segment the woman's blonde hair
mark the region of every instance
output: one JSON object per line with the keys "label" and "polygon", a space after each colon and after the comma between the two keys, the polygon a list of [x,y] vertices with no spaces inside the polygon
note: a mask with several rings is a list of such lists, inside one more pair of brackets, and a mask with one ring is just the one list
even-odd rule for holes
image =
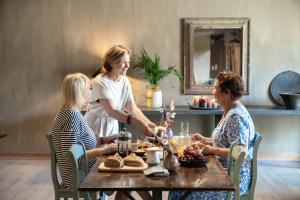
{"label": "woman's blonde hair", "polygon": [[68,74],[64,79],[62,85],[62,93],[64,100],[65,105],[71,106],[75,106],[76,105],[81,106],[84,102],[83,92],[84,90],[88,85],[90,80],[89,79],[87,76],[81,73],[75,73],[73,74]]}
{"label": "woman's blonde hair", "polygon": [[102,68],[102,72],[111,72],[112,70],[111,64],[113,63],[117,63],[121,62],[121,60],[125,54],[126,52],[130,57],[131,51],[125,47],[121,45],[115,45],[108,49],[104,57],[103,65],[104,71]]}

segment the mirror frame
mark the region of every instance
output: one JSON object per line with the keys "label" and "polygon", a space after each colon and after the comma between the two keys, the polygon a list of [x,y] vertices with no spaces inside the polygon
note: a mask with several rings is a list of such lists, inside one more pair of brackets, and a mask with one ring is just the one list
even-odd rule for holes
{"label": "mirror frame", "polygon": [[211,95],[214,87],[213,85],[195,85],[195,79],[193,75],[194,67],[193,63],[194,53],[194,44],[193,40],[194,36],[194,31],[198,29],[202,30],[215,29],[241,29],[242,35],[242,41],[241,70],[241,75],[245,85],[245,94],[248,95],[249,93],[248,83],[249,69],[249,42],[250,18],[185,18],[182,19],[183,35],[183,50],[184,84],[184,94],[191,95]]}

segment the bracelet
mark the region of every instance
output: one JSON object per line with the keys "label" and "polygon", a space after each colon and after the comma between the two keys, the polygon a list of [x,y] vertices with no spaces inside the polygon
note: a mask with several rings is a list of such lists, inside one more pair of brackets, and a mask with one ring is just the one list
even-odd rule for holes
{"label": "bracelet", "polygon": [[131,124],[131,119],[132,115],[128,115],[127,118],[126,122],[128,123],[126,124]]}
{"label": "bracelet", "polygon": [[100,137],[100,144],[104,144],[104,138],[102,137]]}

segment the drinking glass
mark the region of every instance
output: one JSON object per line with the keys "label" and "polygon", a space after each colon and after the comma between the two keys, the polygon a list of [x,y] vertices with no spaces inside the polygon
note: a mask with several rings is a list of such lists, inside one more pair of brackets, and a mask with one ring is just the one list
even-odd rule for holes
{"label": "drinking glass", "polygon": [[131,148],[131,152],[135,152],[138,148],[141,143],[141,140],[138,138],[132,140],[130,150]]}
{"label": "drinking glass", "polygon": [[188,136],[189,132],[189,122],[181,122],[181,128],[180,135],[183,136]]}

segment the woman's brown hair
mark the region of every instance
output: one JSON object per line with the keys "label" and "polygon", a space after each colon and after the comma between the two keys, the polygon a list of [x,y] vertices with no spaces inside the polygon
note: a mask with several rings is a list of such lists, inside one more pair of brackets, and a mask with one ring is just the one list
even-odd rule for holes
{"label": "woman's brown hair", "polygon": [[228,90],[230,90],[232,99],[235,100],[241,98],[244,94],[245,90],[243,81],[240,75],[236,73],[230,72],[221,72],[216,76],[218,86],[220,87],[221,92],[225,92]]}

